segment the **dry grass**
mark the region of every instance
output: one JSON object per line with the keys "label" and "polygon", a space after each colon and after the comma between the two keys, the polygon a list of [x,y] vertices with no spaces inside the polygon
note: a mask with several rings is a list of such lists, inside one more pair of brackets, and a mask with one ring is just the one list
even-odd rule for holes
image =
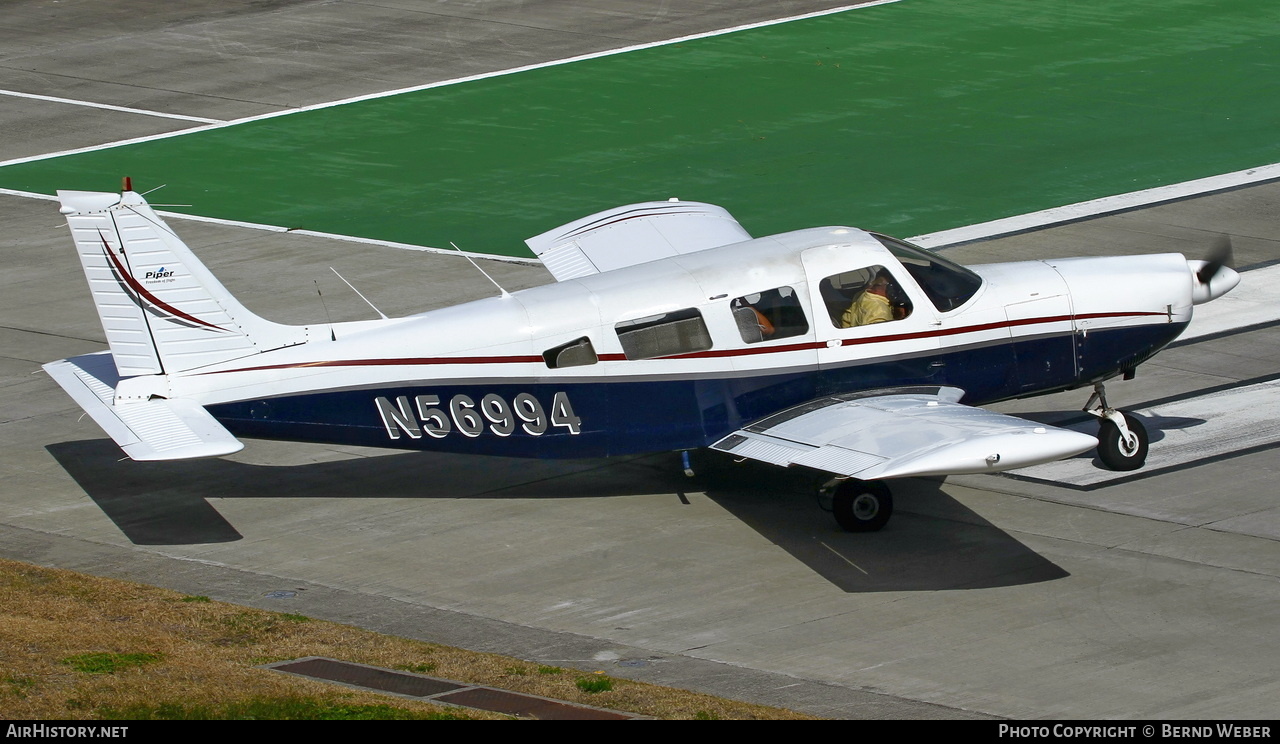
{"label": "dry grass", "polygon": [[619,679],[610,679],[612,689],[593,693],[579,688],[578,680],[600,678],[594,672],[543,666],[515,659],[399,638],[309,618],[230,605],[157,588],[0,559],[0,717],[15,719],[95,719],[114,715],[145,716],[161,708],[217,717],[286,717],[295,709],[279,706],[253,712],[247,705],[291,701],[312,712],[359,713],[370,710],[421,715],[442,714],[471,718],[504,718],[494,714],[432,705],[374,693],[367,693],[256,668],[264,663],[308,656],[321,656],[396,669],[663,718],[772,719],[805,718],[797,713]]}

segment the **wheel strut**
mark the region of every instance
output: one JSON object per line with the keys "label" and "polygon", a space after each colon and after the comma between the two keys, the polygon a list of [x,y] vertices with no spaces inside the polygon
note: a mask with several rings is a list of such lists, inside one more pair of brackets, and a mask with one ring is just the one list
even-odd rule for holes
{"label": "wheel strut", "polygon": [[1145,462],[1149,442],[1146,429],[1139,419],[1108,404],[1103,383],[1094,384],[1094,392],[1082,410],[1100,419],[1098,455],[1104,464],[1112,470],[1126,471],[1140,468]]}
{"label": "wheel strut", "polygon": [[1083,411],[1101,419],[1112,422],[1117,428],[1125,441],[1133,441],[1133,435],[1128,426],[1123,411],[1110,407],[1106,399],[1105,384],[1097,381],[1094,385],[1094,391],[1085,406]]}

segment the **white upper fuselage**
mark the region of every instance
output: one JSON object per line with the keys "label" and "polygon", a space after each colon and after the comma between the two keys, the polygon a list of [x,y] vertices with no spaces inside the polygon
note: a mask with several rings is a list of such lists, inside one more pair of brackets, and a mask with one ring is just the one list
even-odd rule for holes
{"label": "white upper fuselage", "polygon": [[[383,387],[402,382],[453,380],[469,382],[744,376],[782,370],[814,369],[878,358],[888,359],[1049,336],[1154,324],[1184,324],[1190,319],[1193,281],[1181,255],[1020,262],[974,267],[982,286],[958,308],[939,309],[899,260],[870,234],[851,227],[808,229],[697,251],[402,318],[333,325],[333,341],[324,328],[311,328],[307,342],[167,376],[168,395],[191,398],[205,405],[314,391]],[[824,279],[881,266],[893,275],[912,308],[906,318],[859,327],[839,328],[822,296]],[[711,339],[710,348],[658,358],[627,359],[617,324],[691,309],[700,313]],[[732,301],[788,286],[804,311],[808,330],[788,337],[750,343],[744,340],[731,308]],[[599,359],[597,363],[551,368],[544,353],[585,336]],[[1030,385],[1002,397],[1036,392]]]}

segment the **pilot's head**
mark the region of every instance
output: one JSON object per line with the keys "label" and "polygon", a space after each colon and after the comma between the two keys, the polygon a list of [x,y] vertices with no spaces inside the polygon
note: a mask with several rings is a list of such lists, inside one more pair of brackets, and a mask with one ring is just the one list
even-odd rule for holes
{"label": "pilot's head", "polygon": [[868,286],[867,291],[883,296],[887,294],[889,286],[891,282],[891,278],[886,270],[881,269],[872,280]]}

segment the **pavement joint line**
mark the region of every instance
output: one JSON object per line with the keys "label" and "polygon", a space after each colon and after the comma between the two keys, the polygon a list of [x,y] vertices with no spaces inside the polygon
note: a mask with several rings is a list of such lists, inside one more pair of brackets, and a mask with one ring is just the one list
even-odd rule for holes
{"label": "pavement joint line", "polygon": [[69,150],[0,161],[0,167],[108,149],[138,143],[158,140],[284,116],[470,82],[638,51],[708,38],[867,8],[896,3],[903,0],[873,0],[824,10],[682,36],[669,39],[626,46],[553,60],[440,81],[283,110],[176,131],[156,134]]}
{"label": "pavement joint line", "polygon": [[109,110],[127,113],[195,122],[209,124],[220,124],[226,121],[214,119],[162,112],[151,110],[105,104],[82,100],[32,94],[9,90],[0,89],[0,94],[9,96]]}
{"label": "pavement joint line", "polygon": [[[367,244],[406,250],[467,257],[527,265],[541,265],[541,260],[531,257],[517,257],[416,245],[384,240],[301,229],[295,229],[279,226],[159,210],[155,210],[157,214],[167,219],[177,219],[280,233],[285,233]],[[34,192],[0,188],[0,194],[51,201],[58,201],[58,197]]]}
{"label": "pavement joint line", "polygon": [[1169,185],[1115,195],[913,237],[907,240],[929,249],[939,249],[1091,218],[1210,194],[1272,180],[1280,179],[1280,162]]}

